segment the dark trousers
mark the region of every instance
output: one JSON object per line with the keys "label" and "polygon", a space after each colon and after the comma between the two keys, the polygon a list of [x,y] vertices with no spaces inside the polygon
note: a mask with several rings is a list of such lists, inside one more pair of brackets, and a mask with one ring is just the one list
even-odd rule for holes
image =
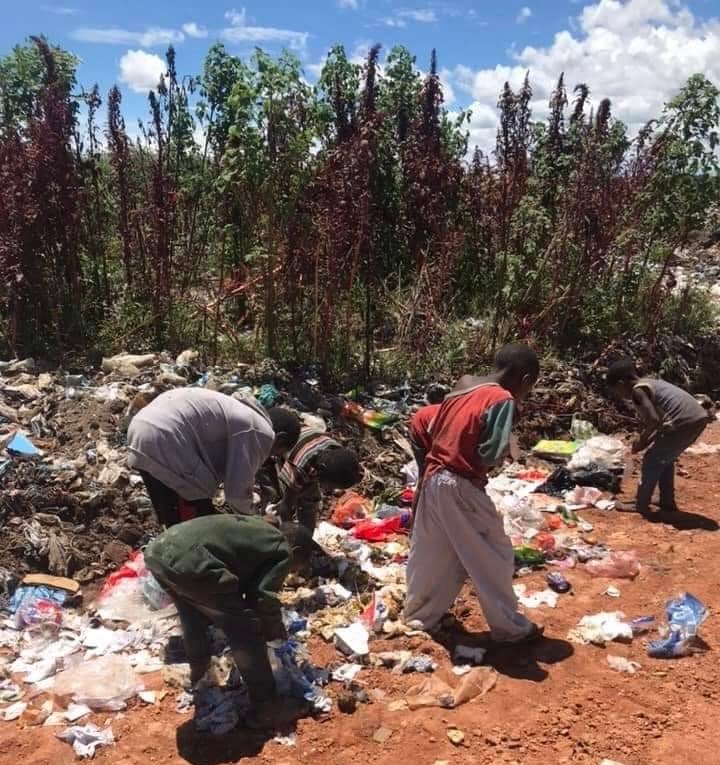
{"label": "dark trousers", "polygon": [[168,527],[194,517],[216,514],[217,510],[210,499],[189,501],[182,498],[173,490],[153,476],[145,471],[139,471],[160,523]]}
{"label": "dark trousers", "polygon": [[235,662],[246,684],[251,701],[256,704],[271,699],[275,694],[275,684],[260,621],[254,611],[248,608],[242,593],[228,594],[226,590],[221,592],[213,588],[213,582],[206,577],[200,581],[188,574],[179,574],[168,568],[158,558],[146,557],[146,563],[157,580],[173,599],[180,618],[186,654],[191,667],[192,682],[199,680],[210,665],[211,656],[208,626],[213,624],[225,633]]}
{"label": "dark trousers", "polygon": [[641,481],[638,489],[636,503],[639,510],[647,510],[656,487],[659,488],[660,502],[661,508],[671,509],[675,506],[674,485],[674,479],[676,462],[680,455],[698,439],[706,427],[708,422],[700,422],[658,435],[655,441],[645,454],[642,465]]}

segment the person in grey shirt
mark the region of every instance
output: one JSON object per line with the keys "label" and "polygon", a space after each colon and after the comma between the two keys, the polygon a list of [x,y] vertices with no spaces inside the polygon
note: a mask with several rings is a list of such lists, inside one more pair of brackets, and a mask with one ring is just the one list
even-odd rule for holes
{"label": "person in grey shirt", "polygon": [[283,456],[296,444],[300,430],[300,421],[291,411],[277,407],[266,411],[254,399],[239,400],[218,392],[197,388],[180,388],[163,393],[137,413],[131,422],[127,432],[128,464],[141,475],[160,522],[169,527],[184,520],[216,512],[211,500],[222,483],[226,502],[234,512],[252,513],[252,490],[256,472],[270,456]]}
{"label": "person in grey shirt", "polygon": [[633,454],[647,450],[643,458],[641,480],[638,489],[634,508],[618,506],[618,509],[633,509],[643,515],[647,514],[655,489],[659,489],[660,511],[677,512],[674,488],[675,464],[680,455],[698,439],[711,420],[711,416],[691,394],[663,380],[639,377],[632,359],[624,358],[614,363],[609,367],[606,380],[611,394],[632,402],[642,423],[642,431],[632,447]]}

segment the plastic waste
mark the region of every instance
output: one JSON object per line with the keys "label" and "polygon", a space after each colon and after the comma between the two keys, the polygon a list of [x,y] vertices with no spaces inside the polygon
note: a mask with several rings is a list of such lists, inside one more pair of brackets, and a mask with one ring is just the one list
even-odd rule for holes
{"label": "plastic waste", "polygon": [[483,696],[495,686],[497,679],[497,674],[495,670],[489,667],[480,666],[474,668],[460,679],[457,685],[453,687],[435,675],[430,675],[420,683],[408,689],[405,696],[408,706],[411,710],[432,707],[439,707],[449,709],[455,708],[467,702]]}
{"label": "plastic waste", "polygon": [[338,667],[332,672],[331,676],[334,681],[345,683],[353,681],[362,669],[362,665],[355,663],[347,663]]}
{"label": "plastic waste", "polygon": [[543,565],[545,561],[545,554],[541,551],[529,546],[515,546],[513,549],[516,566],[536,566]]}
{"label": "plastic waste", "polygon": [[577,486],[565,496],[566,500],[570,504],[589,507],[594,505],[598,500],[602,498],[602,492],[595,487],[589,486]]}
{"label": "plastic waste", "polygon": [[534,453],[551,458],[566,459],[572,456],[578,449],[578,444],[573,441],[547,440],[540,440],[533,448]]}
{"label": "plastic waste", "polygon": [[696,651],[695,639],[698,634],[699,628],[707,617],[708,613],[705,605],[694,596],[686,592],[666,604],[666,614],[668,622],[666,630],[667,634],[659,640],[653,641],[648,644],[648,655],[655,658],[674,658],[688,655]]}
{"label": "plastic waste", "polygon": [[554,536],[547,532],[541,532],[532,539],[532,544],[538,549],[546,553],[552,551],[556,545],[556,541]]}
{"label": "plastic waste", "polygon": [[172,599],[157,581],[151,572],[147,571],[145,575],[141,578],[142,584],[142,590],[143,596],[149,605],[151,609],[156,610],[164,609],[172,604]]}
{"label": "plastic waste", "polygon": [[[65,590],[41,584],[36,585],[22,584],[15,589],[15,590],[6,607],[9,612],[17,614],[19,610],[33,606],[40,602],[49,602],[59,607],[63,605],[67,599],[68,594]],[[23,627],[22,622],[18,626]]]}
{"label": "plastic waste", "polygon": [[585,468],[574,469],[570,474],[570,478],[573,483],[580,486],[593,487],[616,494],[620,491],[620,475],[610,469],[592,464]]}
{"label": "plastic waste", "polygon": [[334,634],[335,646],[342,652],[349,656],[356,656],[361,657],[369,654],[369,645],[368,647],[369,634],[367,628],[360,622],[356,622],[348,627],[337,629]]}
{"label": "plastic waste", "polygon": [[550,589],[557,593],[563,594],[569,592],[571,589],[571,585],[565,577],[560,572],[554,572],[547,574],[546,581]]}
{"label": "plastic waste", "polygon": [[63,619],[63,615],[62,608],[50,599],[39,598],[31,602],[25,603],[16,610],[15,617],[15,623],[19,629],[27,628],[31,631],[56,631],[60,629]]}
{"label": "plastic waste", "polygon": [[584,442],[593,437],[598,435],[598,431],[593,424],[574,415],[571,422],[570,433],[573,440],[577,442]]}
{"label": "plastic waste", "polygon": [[4,721],[12,721],[21,717],[24,713],[28,706],[28,702],[18,701],[1,710],[0,711],[0,718]]}
{"label": "plastic waste", "polygon": [[407,534],[410,528],[412,515],[409,511],[403,511],[398,515],[393,516],[383,519],[368,519],[358,522],[354,527],[352,531],[353,536],[364,541],[375,542],[385,541],[390,535],[397,534]]}
{"label": "plastic waste", "polygon": [[76,703],[86,705],[96,711],[117,711],[125,708],[125,702],[143,689],[143,684],[136,676],[128,656],[108,655],[87,660],[80,664],[57,674],[55,678],[54,693],[59,696],[71,696]]}
{"label": "plastic waste", "polygon": [[114,743],[114,736],[111,728],[100,729],[95,724],[87,724],[83,726],[73,726],[56,734],[59,739],[71,744],[76,755],[81,758],[93,758],[98,747],[110,745]]}
{"label": "plastic waste", "polygon": [[615,640],[622,641],[632,641],[633,633],[631,625],[624,621],[625,615],[621,612],[601,612],[596,614],[583,616],[576,628],[568,633],[568,639],[574,642],[582,644],[592,644],[603,646],[607,643]]}
{"label": "plastic waste", "polygon": [[647,633],[655,626],[656,620],[654,616],[641,616],[643,617],[638,617],[630,621],[631,628],[635,636]]}
{"label": "plastic waste", "polygon": [[467,662],[474,665],[480,665],[484,660],[487,650],[487,649],[480,647],[475,647],[463,645],[457,645],[453,654],[453,662]]}
{"label": "plastic waste", "polygon": [[642,666],[638,663],[619,656],[609,655],[607,657],[607,662],[611,669],[615,671],[630,674],[635,674]]}
{"label": "plastic waste", "polygon": [[401,665],[400,669],[403,674],[416,673],[430,673],[435,671],[438,665],[431,657],[422,654],[410,658]]}
{"label": "plastic waste", "polygon": [[634,579],[640,573],[640,566],[635,551],[613,551],[608,556],[601,560],[592,560],[587,563],[585,568],[592,576],[602,578]]}
{"label": "plastic waste", "polygon": [[14,435],[6,445],[6,449],[12,456],[29,458],[42,456],[42,452],[35,446],[25,434],[20,431],[16,431]]}
{"label": "plastic waste", "polygon": [[542,605],[546,605],[552,608],[557,607],[558,598],[558,594],[549,589],[538,591],[527,592],[527,587],[523,584],[516,584],[513,588],[518,600],[524,607],[534,609],[538,608]]}
{"label": "plastic waste", "polygon": [[346,419],[354,421],[374,430],[382,430],[398,421],[400,417],[399,413],[383,412],[379,412],[364,408],[355,402],[348,401],[343,404],[341,415]]}
{"label": "plastic waste", "polygon": [[358,493],[354,491],[347,491],[340,497],[335,505],[330,519],[331,523],[342,528],[349,528],[358,520],[367,518],[372,512],[372,501]]}
{"label": "plastic waste", "polygon": [[280,393],[274,385],[270,384],[263,384],[255,395],[256,399],[267,409],[273,408],[280,398]]}
{"label": "plastic waste", "polygon": [[613,470],[620,470],[624,468],[625,452],[625,447],[622,441],[605,435],[600,435],[590,438],[581,445],[573,455],[568,464],[569,470],[589,469],[592,465],[600,469]]}

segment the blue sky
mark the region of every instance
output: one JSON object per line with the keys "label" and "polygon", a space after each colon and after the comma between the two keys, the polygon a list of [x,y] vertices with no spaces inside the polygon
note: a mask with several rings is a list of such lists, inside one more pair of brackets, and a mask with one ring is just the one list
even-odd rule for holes
{"label": "blue sky", "polygon": [[596,98],[612,97],[617,113],[634,126],[653,115],[692,72],[703,71],[720,84],[720,2],[713,0],[541,0],[402,2],[398,0],[248,0],[235,6],[225,0],[207,0],[202,3],[179,0],[104,2],[97,0],[7,0],[0,33],[0,54],[30,35],[40,33],[80,56],[79,82],[88,87],[97,81],[103,93],[115,82],[122,83],[128,124],[146,113],[146,88],[154,81],[168,41],[174,41],[180,73],[197,73],[210,43],[221,38],[233,53],[249,56],[255,43],[272,52],[290,46],[301,59],[312,82],[329,46],[340,41],[350,54],[361,56],[371,42],[382,43],[386,51],[395,44],[405,44],[418,58],[418,66],[425,68],[432,48],[437,48],[449,109],[473,106],[473,140],[484,146],[494,133],[494,103],[505,78],[516,84],[528,68],[535,86],[536,108],[542,111],[553,82],[564,68],[571,85],[586,80]]}

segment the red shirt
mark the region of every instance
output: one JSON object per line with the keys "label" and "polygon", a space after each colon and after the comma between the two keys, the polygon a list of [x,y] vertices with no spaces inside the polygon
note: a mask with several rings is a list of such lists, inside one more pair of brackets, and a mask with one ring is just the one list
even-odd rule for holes
{"label": "red shirt", "polygon": [[431,404],[421,408],[411,417],[409,428],[412,444],[426,453],[430,450],[432,444],[431,435],[431,429],[435,419],[441,407],[441,404]]}
{"label": "red shirt", "polygon": [[431,446],[425,461],[425,474],[426,478],[441,470],[446,469],[474,482],[480,481],[483,486],[487,481],[487,467],[483,462],[478,450],[485,434],[485,415],[490,408],[505,401],[512,401],[512,395],[498,384],[488,383],[448,395],[441,405],[433,424],[433,434]]}

